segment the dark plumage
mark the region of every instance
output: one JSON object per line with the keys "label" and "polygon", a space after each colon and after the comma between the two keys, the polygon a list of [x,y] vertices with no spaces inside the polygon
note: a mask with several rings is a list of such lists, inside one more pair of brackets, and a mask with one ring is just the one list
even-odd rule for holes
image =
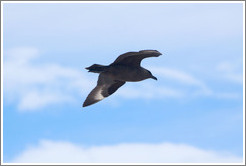
{"label": "dark plumage", "polygon": [[151,72],[144,68],[140,66],[142,59],[149,57],[157,57],[161,55],[161,53],[156,50],[141,50],[143,51],[135,52],[128,52],[119,56],[114,62],[107,66],[96,64],[86,68],[89,72],[100,73],[98,78],[97,85],[90,93],[83,104],[83,107],[85,107],[93,104],[111,95],[112,94],[119,88],[127,82],[132,82],[141,81],[150,78],[157,80],[157,78],[152,75]]}

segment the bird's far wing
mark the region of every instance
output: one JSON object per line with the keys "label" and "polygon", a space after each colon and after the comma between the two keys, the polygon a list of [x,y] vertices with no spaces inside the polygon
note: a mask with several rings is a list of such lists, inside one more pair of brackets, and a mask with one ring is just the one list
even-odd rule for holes
{"label": "bird's far wing", "polygon": [[106,97],[110,96],[112,94],[119,88],[126,83],[123,81],[115,81],[110,78],[107,74],[103,73],[102,72],[99,76],[97,84],[97,86],[90,92],[85,101],[83,104],[83,107],[85,107],[93,104],[102,100]]}
{"label": "bird's far wing", "polygon": [[141,50],[143,51],[135,52],[128,52],[119,56],[111,65],[114,64],[120,64],[134,66],[140,66],[140,64],[142,60],[143,59],[149,57],[157,57],[161,55],[161,53],[159,51],[155,50]]}

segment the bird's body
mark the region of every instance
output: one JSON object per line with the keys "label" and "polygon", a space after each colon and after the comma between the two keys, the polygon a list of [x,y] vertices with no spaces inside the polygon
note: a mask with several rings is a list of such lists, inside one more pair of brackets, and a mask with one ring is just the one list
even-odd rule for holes
{"label": "bird's body", "polygon": [[111,65],[106,72],[113,78],[116,80],[123,81],[132,82],[141,81],[145,79],[147,79],[147,77],[145,77],[145,72],[146,72],[144,68],[140,67],[129,66],[123,65]]}
{"label": "bird's body", "polygon": [[107,66],[96,64],[86,68],[90,71],[88,72],[100,73],[98,78],[97,85],[90,93],[86,99],[83,105],[83,107],[88,106],[97,102],[112,94],[120,87],[126,83],[124,82],[135,82],[144,80],[150,78],[157,80],[157,78],[152,75],[151,72],[144,68],[140,66],[141,60],[148,57],[157,57],[161,55],[161,53],[155,50],[141,50],[143,51],[135,52],[128,52],[119,56],[114,62]]}

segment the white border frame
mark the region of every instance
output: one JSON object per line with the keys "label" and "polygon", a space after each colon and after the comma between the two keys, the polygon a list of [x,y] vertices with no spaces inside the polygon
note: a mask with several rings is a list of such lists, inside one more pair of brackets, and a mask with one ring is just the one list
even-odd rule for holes
{"label": "white border frame", "polygon": [[245,1],[1,1],[1,159],[4,159],[3,158],[3,4],[14,3],[92,3],[90,4],[97,3],[242,3],[243,5],[243,162],[241,163],[5,163],[1,160],[1,165],[5,164],[6,165],[241,165],[245,165],[245,73],[245,20]]}

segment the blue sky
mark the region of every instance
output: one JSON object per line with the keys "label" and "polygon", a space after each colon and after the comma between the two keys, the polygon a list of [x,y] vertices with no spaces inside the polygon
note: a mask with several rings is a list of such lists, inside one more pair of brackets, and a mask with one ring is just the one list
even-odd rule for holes
{"label": "blue sky", "polygon": [[[66,4],[24,3],[3,3],[3,151],[4,162],[88,162],[150,162],[154,163],[217,162],[223,163],[234,162],[242,162],[243,152],[243,3],[158,3],[154,4],[138,3],[96,3],[90,4],[80,3]],[[159,81],[147,80],[136,83],[127,83],[113,95],[94,105],[84,108],[81,105],[92,88],[96,85],[97,74],[87,72],[84,68],[94,64],[111,64],[120,54],[130,51],[138,51],[145,49],[155,49],[162,53],[161,57],[142,60],[142,66],[150,70]]]}

